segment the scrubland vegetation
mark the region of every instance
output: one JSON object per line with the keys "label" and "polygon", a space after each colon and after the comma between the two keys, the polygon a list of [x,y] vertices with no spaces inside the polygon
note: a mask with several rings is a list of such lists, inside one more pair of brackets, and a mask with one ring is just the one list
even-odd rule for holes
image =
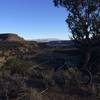
{"label": "scrubland vegetation", "polygon": [[[76,55],[78,55],[79,54],[74,52],[77,52],[72,50],[73,51],[62,52],[63,49],[53,48],[53,52],[51,47],[46,47],[46,49],[42,49],[38,46],[37,48],[33,46],[31,49],[29,44],[27,47],[25,45],[20,47],[20,45],[17,45],[17,49],[13,48],[10,44],[9,48],[7,47],[1,49],[1,58],[4,57],[5,59],[0,64],[0,100],[91,100],[99,100],[100,98],[100,85],[99,83],[100,79],[99,75],[100,73],[96,74],[94,74],[92,82],[94,84],[86,83],[88,79],[88,75],[84,76],[83,78],[81,74],[85,74],[80,72],[82,71],[77,69],[77,65],[76,61],[79,61],[80,58],[76,60],[76,58],[81,57]],[[27,51],[22,52],[24,48]],[[69,50],[65,47],[61,47],[65,49]],[[13,55],[11,54],[14,53]]]}

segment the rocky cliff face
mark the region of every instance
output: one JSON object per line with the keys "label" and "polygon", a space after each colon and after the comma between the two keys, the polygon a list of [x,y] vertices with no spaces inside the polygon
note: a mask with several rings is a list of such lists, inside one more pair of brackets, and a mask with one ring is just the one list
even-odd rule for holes
{"label": "rocky cliff face", "polygon": [[5,34],[0,34],[0,41],[4,41],[13,42],[23,42],[24,40],[24,39],[13,33],[3,33]]}
{"label": "rocky cliff face", "polygon": [[0,34],[0,66],[2,62],[3,63],[8,59],[14,57],[18,57],[16,56],[20,57],[24,57],[22,56],[28,53],[29,54],[30,53],[35,54],[33,53],[38,52],[38,47],[37,43],[33,41],[34,42],[27,41],[20,37],[16,34],[8,33],[4,33],[6,34]]}

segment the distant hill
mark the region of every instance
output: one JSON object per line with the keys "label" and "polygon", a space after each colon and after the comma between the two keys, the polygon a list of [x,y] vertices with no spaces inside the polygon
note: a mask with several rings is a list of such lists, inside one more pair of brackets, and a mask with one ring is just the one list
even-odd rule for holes
{"label": "distant hill", "polygon": [[17,35],[18,34],[12,33],[2,33],[4,34],[0,34],[0,41],[15,42],[24,42],[25,40]]}
{"label": "distant hill", "polygon": [[59,39],[53,38],[49,38],[45,39],[35,39],[34,41],[38,42],[39,43],[44,43],[52,41],[59,41]]}
{"label": "distant hill", "polygon": [[47,44],[47,45],[52,46],[74,46],[75,42],[71,40],[58,40],[54,41],[49,41]]}
{"label": "distant hill", "polygon": [[39,48],[43,47],[43,48],[48,46],[52,47],[53,46],[59,46],[57,47],[62,46],[73,46],[74,45],[74,41],[69,40],[65,40],[51,39],[38,39],[33,41],[27,40],[23,40],[25,39],[21,37],[14,33],[4,33],[0,34],[0,44],[6,44],[10,43],[11,46],[11,43],[15,43],[27,45],[29,46],[29,45],[33,47],[33,46],[36,47],[41,47]]}
{"label": "distant hill", "polygon": [[33,41],[28,41],[14,33],[3,33],[5,34],[0,34],[0,49],[1,51],[5,49],[6,50],[10,50],[11,49],[16,51],[18,51],[14,49],[17,49],[22,50],[23,48],[23,52],[27,51],[25,50],[28,49],[26,50],[31,52],[33,49],[33,51],[37,50],[38,46],[37,42]]}

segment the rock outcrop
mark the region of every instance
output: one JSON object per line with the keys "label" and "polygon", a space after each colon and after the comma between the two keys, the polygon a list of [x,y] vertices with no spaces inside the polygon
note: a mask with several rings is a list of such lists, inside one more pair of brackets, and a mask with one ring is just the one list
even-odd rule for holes
{"label": "rock outcrop", "polygon": [[0,41],[15,42],[24,42],[24,39],[20,37],[16,34],[12,33],[3,33],[5,34],[0,34]]}

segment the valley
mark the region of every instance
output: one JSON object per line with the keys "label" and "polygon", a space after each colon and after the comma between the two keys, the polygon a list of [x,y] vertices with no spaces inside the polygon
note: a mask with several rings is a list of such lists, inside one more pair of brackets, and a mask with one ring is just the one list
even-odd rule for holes
{"label": "valley", "polygon": [[100,73],[94,75],[94,91],[90,84],[84,84],[80,82],[86,82],[88,79],[87,73],[85,76],[81,77],[82,76],[80,75],[85,73],[81,73],[78,69],[82,66],[82,59],[80,51],[75,47],[73,43],[69,41],[65,42],[66,41],[47,42],[43,42],[31,41],[25,40],[16,35],[9,34],[3,35],[3,33],[0,37],[0,100],[67,100],[67,98],[69,98],[68,100],[99,100],[100,96],[100,86],[99,84],[100,80],[100,76],[99,78]]}

